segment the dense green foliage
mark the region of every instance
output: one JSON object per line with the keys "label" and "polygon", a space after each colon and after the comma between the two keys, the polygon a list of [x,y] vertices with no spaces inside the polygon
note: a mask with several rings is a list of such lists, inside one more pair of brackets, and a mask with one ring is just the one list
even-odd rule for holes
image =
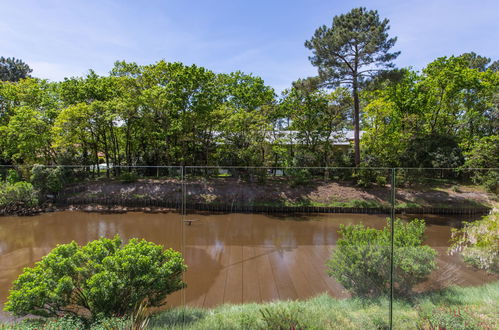
{"label": "dense green foliage", "polygon": [[48,193],[56,193],[61,190],[64,186],[64,169],[61,167],[48,167],[41,165],[36,164],[32,167],[30,181],[34,186],[42,195]]}
{"label": "dense green foliage", "polygon": [[[15,67],[15,77],[0,80],[0,163],[15,165],[49,164],[54,165],[71,164],[86,165],[104,164],[117,176],[121,175],[118,165],[209,166],[337,166],[445,168],[450,167],[497,167],[499,126],[499,62],[472,52],[437,59],[418,72],[409,68],[393,69],[392,61],[400,53],[391,51],[397,38],[388,36],[389,20],[380,18],[378,11],[356,8],[345,14],[334,16],[331,26],[319,27],[306,45],[312,52],[311,63],[318,68],[319,76],[298,80],[279,96],[259,77],[237,71],[232,73],[215,73],[206,68],[162,61],[142,66],[135,63],[117,62],[108,76],[100,76],[91,70],[85,77],[73,77],[57,83],[28,77],[29,69],[22,61],[2,58],[0,69]],[[497,190],[497,173],[486,176],[475,175],[473,179],[491,190]],[[353,153],[345,139],[345,131],[353,129]],[[365,132],[360,143],[360,131]]]}
{"label": "dense green foliage", "polygon": [[483,137],[475,143],[472,149],[465,153],[466,161],[463,167],[474,168],[493,168],[497,170],[478,170],[473,171],[472,180],[477,184],[481,184],[488,190],[497,194],[499,194],[499,172],[497,169],[499,168],[499,135],[492,135]]}
{"label": "dense green foliage", "polygon": [[167,295],[184,287],[181,274],[186,270],[181,254],[171,249],[163,250],[163,247],[144,240],[132,239],[124,246],[118,235],[112,239],[102,238],[81,246],[75,242],[59,245],[33,267],[25,269],[14,283],[4,310],[19,316],[31,314],[47,317],[69,314],[84,319],[96,319],[104,317],[130,315],[139,304],[146,302],[148,306],[160,306],[166,303],[165,299]]}
{"label": "dense green foliage", "polygon": [[[75,164],[88,165],[100,163],[129,166],[138,165],[312,166],[353,166],[354,158],[348,149],[334,145],[333,141],[342,141],[346,130],[352,128],[352,100],[348,90],[341,87],[333,90],[319,88],[313,79],[299,81],[277,98],[272,89],[259,78],[239,72],[228,74],[216,74],[204,68],[160,61],[152,65],[142,66],[118,61],[109,76],[99,76],[92,72],[82,78],[69,78],[60,83],[29,78],[14,82],[0,82],[0,162],[6,164]],[[364,166],[454,167],[459,166],[486,167],[497,166],[498,153],[497,145],[499,73],[489,68],[485,70],[469,67],[466,54],[460,57],[439,58],[420,73],[404,69],[393,79],[377,79],[360,96],[364,109],[360,123],[365,132],[362,142]]]}
{"label": "dense green foliage", "polygon": [[[366,165],[381,165],[391,167],[457,167],[464,164],[471,167],[496,167],[499,152],[493,142],[497,141],[499,122],[499,73],[490,69],[483,71],[469,67],[465,54],[458,57],[442,57],[429,64],[421,74],[408,70],[402,70],[398,80],[385,81],[370,92],[365,93],[366,104],[364,121],[366,130],[363,141],[366,155]],[[490,143],[488,151],[483,150],[483,143]]]}
{"label": "dense green foliage", "polygon": [[450,249],[450,253],[460,252],[466,262],[479,269],[483,269],[493,273],[499,273],[499,212],[495,212],[477,221],[465,223],[463,228],[458,230],[454,228],[452,235],[452,245]]}
{"label": "dense green foliage", "polygon": [[0,208],[4,208],[6,209],[18,207],[32,207],[37,206],[38,202],[38,196],[32,184],[22,181],[12,183],[8,182],[1,184],[0,182]]}
{"label": "dense green foliage", "polygon": [[0,81],[10,81],[15,82],[21,79],[28,77],[32,70],[29,66],[20,59],[10,58],[6,58],[2,56],[0,59]]}
{"label": "dense green foliage", "polygon": [[[359,225],[352,225],[346,226],[342,225],[339,232],[342,236],[337,242],[337,246],[327,264],[329,275],[333,277],[352,293],[362,297],[376,297],[389,294],[391,239],[391,231],[389,225],[380,230]],[[413,286],[425,280],[430,273],[436,268],[436,251],[427,245],[422,245],[425,226],[424,220],[416,219],[406,224],[398,218],[395,222],[394,239],[394,289],[397,295],[406,295],[410,293]]]}

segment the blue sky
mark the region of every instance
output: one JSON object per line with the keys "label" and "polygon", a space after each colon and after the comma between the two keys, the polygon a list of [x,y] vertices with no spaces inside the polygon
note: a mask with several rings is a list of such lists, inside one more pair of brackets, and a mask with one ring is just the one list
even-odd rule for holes
{"label": "blue sky", "polygon": [[418,70],[437,57],[472,51],[499,60],[499,1],[477,0],[472,1],[450,0],[418,1],[404,0],[356,1],[318,0],[288,1],[274,0],[190,0],[184,1],[124,0],[0,0],[0,56],[21,58],[34,69],[33,76],[61,81],[64,77],[83,75],[91,68],[102,74],[107,74],[116,60],[134,61],[140,64],[149,64],[162,59],[204,66],[216,72],[228,72],[239,70],[263,77],[268,84],[280,92],[298,78],[314,75],[316,71],[308,61],[309,51],[303,44],[321,24],[330,25],[333,17],[360,6],[378,10],[381,16],[391,19],[391,36],[398,36],[398,41],[394,49],[403,51],[395,63],[399,66],[412,66]]}

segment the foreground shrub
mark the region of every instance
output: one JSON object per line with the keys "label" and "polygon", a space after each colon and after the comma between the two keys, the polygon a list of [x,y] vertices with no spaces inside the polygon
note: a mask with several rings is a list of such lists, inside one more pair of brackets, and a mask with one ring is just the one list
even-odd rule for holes
{"label": "foreground shrub", "polygon": [[[379,230],[358,225],[341,226],[340,231],[342,238],[337,241],[337,246],[327,264],[329,275],[333,277],[349,291],[356,295],[364,297],[375,297],[389,293],[391,237],[389,222],[385,229]],[[394,289],[398,296],[408,294],[415,285],[425,280],[430,273],[436,268],[436,251],[430,247],[422,244],[425,227],[424,220],[416,219],[406,224],[401,219],[396,219],[395,223],[394,246]]]}
{"label": "foreground shrub", "polygon": [[144,300],[150,306],[162,306],[167,295],[184,287],[181,277],[186,268],[181,254],[171,249],[163,250],[162,246],[144,240],[132,239],[125,246],[118,235],[111,239],[103,238],[91,242],[84,246],[80,246],[75,242],[59,245],[31,268],[25,268],[23,272],[13,284],[5,309],[19,316],[31,314],[47,317],[70,314],[83,319],[95,319],[105,317],[130,315]]}
{"label": "foreground shrub", "polygon": [[0,207],[4,208],[23,207],[33,207],[37,206],[38,202],[37,195],[32,185],[28,182],[20,181],[20,182],[0,184]]}
{"label": "foreground shrub", "polygon": [[478,221],[465,223],[463,228],[459,230],[453,229],[452,236],[452,244],[449,250],[451,254],[460,252],[466,262],[479,269],[483,269],[492,273],[499,273],[499,211],[484,217]]}

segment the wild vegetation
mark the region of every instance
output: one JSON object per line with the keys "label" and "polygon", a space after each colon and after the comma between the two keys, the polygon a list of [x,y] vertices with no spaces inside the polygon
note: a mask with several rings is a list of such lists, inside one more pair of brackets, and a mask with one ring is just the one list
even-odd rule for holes
{"label": "wild vegetation", "polygon": [[[91,70],[85,77],[69,77],[58,83],[29,77],[30,69],[22,62],[11,59],[3,60],[0,87],[0,164],[68,164],[91,165],[102,163],[125,166],[144,165],[297,166],[372,166],[395,167],[499,167],[497,141],[499,122],[499,62],[473,53],[437,58],[419,72],[409,68],[394,69],[392,60],[400,53],[393,50],[397,38],[388,36],[389,20],[380,18],[376,11],[357,8],[346,14],[335,17],[331,26],[320,27],[306,45],[312,52],[311,61],[318,69],[318,76],[298,80],[279,96],[259,77],[241,72],[216,73],[206,68],[162,61],[148,65],[118,61],[108,75],[100,76]],[[354,151],[336,146],[332,141],[342,141],[346,129],[354,129]],[[360,130],[365,131],[360,142]],[[490,153],[481,152],[485,146]]]}
{"label": "wild vegetation", "polygon": [[[122,184],[132,184],[140,178],[160,177],[158,166],[293,167],[281,175],[288,179],[290,189],[307,186],[318,177],[348,186],[386,188],[390,180],[389,173],[363,170],[359,167],[411,167],[419,170],[398,170],[395,182],[402,187],[431,187],[448,195],[448,185],[456,182],[455,191],[465,184],[483,185],[490,193],[499,192],[499,62],[471,52],[437,58],[420,71],[394,67],[396,37],[389,36],[389,22],[370,9],[358,8],[334,18],[330,27],[322,25],[304,45],[312,51],[311,63],[318,68],[318,76],[298,80],[279,95],[259,77],[241,72],[217,73],[199,66],[161,61],[145,66],[118,60],[108,75],[99,75],[91,70],[83,77],[69,77],[57,82],[30,77],[31,69],[22,60],[0,57],[0,164],[14,167],[0,171],[0,212],[32,208],[64,189],[68,183],[98,180],[103,167],[108,179],[112,175]],[[60,245],[31,268],[26,268],[14,283],[5,309],[17,316],[38,315],[48,319],[26,320],[6,327],[31,328],[141,328],[148,324],[153,328],[227,329],[388,328],[389,263],[392,252],[395,270],[394,326],[398,328],[498,328],[499,282],[473,288],[452,288],[418,295],[411,290],[436,268],[436,251],[423,243],[424,221],[405,223],[397,219],[393,251],[390,247],[390,227],[378,230],[357,226],[342,227],[342,236],[327,265],[329,273],[354,296],[340,301],[325,295],[308,300],[219,307],[209,311],[192,308],[175,308],[149,318],[145,308],[162,306],[168,294],[183,288],[182,274],[186,269],[181,253],[136,238],[123,245],[120,238],[95,240],[82,247],[74,243]],[[454,232],[454,248],[474,267],[497,273],[497,213]],[[229,176],[242,182],[262,184],[277,174],[261,168],[220,173],[190,173],[199,181]],[[386,205],[384,200],[314,201],[296,198],[295,204],[340,205]],[[358,167],[345,175],[328,169],[318,174],[302,167],[319,167]],[[354,132],[353,148],[337,145],[344,141],[347,129]],[[82,165],[78,170],[59,165]],[[214,203],[213,196],[199,196]],[[465,168],[488,168],[492,170],[469,170]],[[416,202],[405,198],[405,204]]]}
{"label": "wild vegetation", "polygon": [[[261,304],[225,305],[209,310],[189,307],[183,308],[175,308],[152,315],[149,320],[148,329],[269,329],[271,325],[275,329],[299,329],[385,329],[389,327],[388,310],[388,297],[382,297],[375,299],[353,299],[337,300],[325,294],[305,301],[283,301]],[[402,329],[495,329],[498,325],[497,313],[499,297],[499,281],[484,286],[463,288],[453,287],[430,293],[417,295],[410,301],[394,299],[394,327]],[[16,324],[4,324],[7,329],[58,329],[62,330],[80,328],[86,326],[76,318],[60,318],[47,320],[25,320]],[[107,318],[90,325],[90,329],[131,328],[132,323],[130,318]]]}
{"label": "wild vegetation", "polygon": [[481,220],[465,223],[463,229],[454,229],[452,235],[452,244],[450,250],[450,254],[459,252],[467,263],[479,269],[483,269],[489,272],[499,274],[499,213],[497,211],[487,216],[484,216]]}
{"label": "wild vegetation", "polygon": [[125,245],[117,234],[113,239],[102,238],[81,246],[75,242],[59,245],[32,267],[25,268],[23,272],[13,284],[5,309],[17,316],[34,315],[45,317],[57,317],[67,315],[75,317],[86,323],[90,323],[102,318],[118,316],[130,316],[142,303],[149,307],[157,307],[165,304],[167,295],[183,288],[185,284],[182,280],[182,273],[186,270],[181,253],[171,249],[163,250],[163,247],[144,240],[132,239]]}

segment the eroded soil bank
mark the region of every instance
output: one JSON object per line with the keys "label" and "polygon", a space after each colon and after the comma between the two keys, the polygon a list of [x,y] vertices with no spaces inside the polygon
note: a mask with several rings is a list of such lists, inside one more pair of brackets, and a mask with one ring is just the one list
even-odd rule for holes
{"label": "eroded soil bank", "polygon": [[[142,179],[132,183],[124,183],[117,181],[99,181],[71,186],[62,191],[57,198],[64,205],[77,204],[91,204],[163,207],[180,207],[184,204],[193,209],[227,211],[246,211],[242,206],[253,207],[254,211],[283,207],[313,207],[362,208],[380,209],[381,211],[390,206],[390,185],[384,185],[365,188],[353,184],[313,180],[300,185],[294,185],[282,178],[269,180],[264,183],[250,182],[234,178],[186,180],[183,185],[182,181],[169,179],[161,180]],[[471,209],[483,210],[497,205],[497,195],[489,193],[476,186],[441,185],[437,187],[420,186],[396,187],[396,206],[400,209],[411,209],[406,213],[417,213],[416,209]],[[203,205],[219,206],[219,209],[203,208]],[[351,210],[355,213],[362,213],[357,210]],[[319,209],[316,212],[328,212]],[[428,210],[424,213],[435,213]]]}

